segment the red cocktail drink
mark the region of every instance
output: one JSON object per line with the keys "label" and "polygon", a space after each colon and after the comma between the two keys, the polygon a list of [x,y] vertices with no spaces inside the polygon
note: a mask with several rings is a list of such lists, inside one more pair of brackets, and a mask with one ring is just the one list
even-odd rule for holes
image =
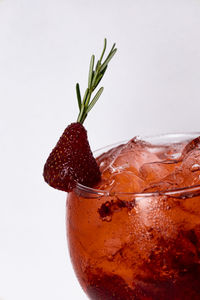
{"label": "red cocktail drink", "polygon": [[82,287],[90,299],[99,300],[185,300],[195,300],[200,299],[200,138],[196,138],[195,134],[179,134],[143,139],[134,139],[128,142],[103,150],[97,160],[101,173],[101,182],[92,189],[78,184],[74,191],[68,194],[67,205],[67,231],[70,254],[76,274]]}

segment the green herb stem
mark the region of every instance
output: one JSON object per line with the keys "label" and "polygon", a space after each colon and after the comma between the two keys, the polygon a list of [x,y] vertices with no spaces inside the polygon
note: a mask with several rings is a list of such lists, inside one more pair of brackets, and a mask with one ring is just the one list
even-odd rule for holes
{"label": "green herb stem", "polygon": [[108,65],[108,64],[115,54],[117,50],[114,43],[108,55],[104,61],[103,63],[102,60],[105,53],[107,44],[107,40],[105,38],[104,40],[104,46],[100,58],[97,62],[95,69],[94,68],[95,57],[93,54],[90,61],[88,80],[88,86],[85,92],[83,99],[81,99],[81,95],[80,88],[78,82],[76,85],[76,91],[79,110],[79,114],[78,117],[77,122],[83,123],[86,118],[88,113],[93,107],[96,103],[103,91],[103,87],[101,87],[95,95],[91,101],[91,97],[93,92],[99,84],[103,77],[107,69]]}

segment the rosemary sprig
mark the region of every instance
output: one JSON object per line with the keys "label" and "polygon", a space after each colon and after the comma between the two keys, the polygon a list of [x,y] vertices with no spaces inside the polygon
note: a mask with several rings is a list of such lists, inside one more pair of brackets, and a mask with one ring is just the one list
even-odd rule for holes
{"label": "rosemary sprig", "polygon": [[76,84],[76,91],[79,110],[79,114],[78,117],[77,122],[83,123],[88,113],[93,107],[99,98],[103,91],[103,87],[100,88],[95,95],[91,101],[91,96],[93,92],[99,84],[105,73],[108,66],[108,64],[117,51],[117,50],[114,43],[108,55],[104,61],[103,63],[102,60],[105,53],[107,44],[107,40],[105,38],[104,41],[104,46],[100,58],[97,62],[97,63],[94,69],[95,56],[93,54],[90,61],[89,73],[88,78],[88,86],[85,92],[83,99],[81,98],[81,94],[80,90],[79,83]]}

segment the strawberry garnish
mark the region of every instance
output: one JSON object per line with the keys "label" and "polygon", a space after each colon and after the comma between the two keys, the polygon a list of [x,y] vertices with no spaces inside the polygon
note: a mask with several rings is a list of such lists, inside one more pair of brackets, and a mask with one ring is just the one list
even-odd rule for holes
{"label": "strawberry garnish", "polygon": [[100,173],[99,168],[93,155],[90,149],[87,137],[87,133],[84,127],[81,123],[77,122],[69,125],[65,130],[63,134],[60,138],[56,146],[51,153],[44,167],[44,178],[47,183],[53,187],[64,191],[68,191],[72,190],[75,185],[75,182],[78,182],[82,184],[90,187],[97,183],[100,179]]}
{"label": "strawberry garnish", "polygon": [[54,188],[64,191],[69,192],[75,187],[77,182],[86,186],[91,187],[99,181],[101,177],[99,168],[90,148],[87,136],[87,132],[83,125],[82,125],[88,113],[97,101],[103,91],[103,87],[100,88],[92,100],[91,99],[92,92],[93,92],[101,80],[107,68],[109,62],[117,50],[114,44],[110,52],[104,62],[102,64],[102,60],[106,47],[106,40],[105,38],[103,51],[100,58],[97,62],[95,69],[94,68],[94,62],[95,58],[93,54],[90,63],[88,82],[88,87],[85,92],[84,96],[82,101],[79,85],[77,82],[76,88],[79,110],[79,115],[76,123],[72,123],[67,127],[49,156],[45,164],[43,175],[46,182]]}

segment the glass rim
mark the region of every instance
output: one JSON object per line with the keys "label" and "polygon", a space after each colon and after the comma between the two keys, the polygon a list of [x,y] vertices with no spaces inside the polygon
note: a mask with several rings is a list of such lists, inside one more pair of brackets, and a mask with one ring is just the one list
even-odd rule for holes
{"label": "glass rim", "polygon": [[[139,193],[127,192],[111,192],[107,190],[96,189],[94,188],[83,185],[77,182],[74,190],[82,191],[82,192],[91,194],[97,197],[104,196],[128,196],[141,197],[162,196],[170,196],[174,197],[186,194],[192,194],[198,191],[200,191],[200,184],[178,188],[171,189],[162,191],[146,192]],[[200,136],[200,132],[177,132],[173,133],[167,133],[151,135],[143,136],[136,136],[136,138],[147,141],[148,139],[161,138],[169,137],[174,138],[180,136],[184,137],[193,138]],[[128,139],[130,140],[125,140],[108,145],[100,148],[94,151],[93,154],[97,152],[102,151],[106,149],[111,149],[116,146],[127,142],[132,139]],[[176,143],[176,141],[173,142]]]}

